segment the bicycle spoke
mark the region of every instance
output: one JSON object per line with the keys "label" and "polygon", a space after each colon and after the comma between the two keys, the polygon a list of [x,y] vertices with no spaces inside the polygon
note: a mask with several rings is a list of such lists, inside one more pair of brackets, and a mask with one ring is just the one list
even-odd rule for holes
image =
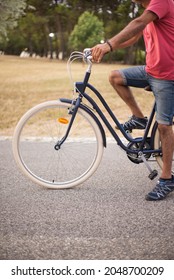
{"label": "bicycle spoke", "polygon": [[70,105],[61,103],[60,101],[55,101],[51,103],[49,102],[44,103],[38,108],[32,109],[30,115],[23,119],[17,129],[14,144],[14,150],[15,158],[26,175],[36,182],[47,187],[58,188],[71,187],[76,185],[87,179],[95,170],[100,162],[103,151],[103,146],[101,133],[97,125],[90,115],[85,112],[81,109],[79,109],[67,139],[60,147],[57,151],[55,148],[56,143],[64,137],[72,115],[67,112]]}

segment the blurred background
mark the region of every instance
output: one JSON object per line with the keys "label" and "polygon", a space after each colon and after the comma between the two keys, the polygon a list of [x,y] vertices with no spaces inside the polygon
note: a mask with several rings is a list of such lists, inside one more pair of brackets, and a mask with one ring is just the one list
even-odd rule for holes
{"label": "blurred background", "polygon": [[[63,60],[67,58],[72,50],[77,50],[81,51],[87,47],[91,47],[99,42],[103,42],[117,33],[131,20],[142,12],[140,7],[128,0],[93,0],[89,1],[81,0],[0,0],[0,54],[15,55],[26,57],[47,57],[53,59]],[[137,44],[129,48],[115,52],[104,58],[105,61],[111,62],[116,60],[126,64],[136,64],[143,63],[145,55],[144,50],[144,43],[140,40]]]}

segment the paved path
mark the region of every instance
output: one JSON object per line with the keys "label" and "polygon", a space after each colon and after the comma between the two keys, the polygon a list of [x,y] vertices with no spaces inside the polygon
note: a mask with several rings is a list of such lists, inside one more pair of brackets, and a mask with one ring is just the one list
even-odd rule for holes
{"label": "paved path", "polygon": [[158,202],[148,202],[144,200],[144,196],[154,185],[156,181],[150,181],[147,177],[147,171],[144,165],[135,165],[129,161],[124,153],[115,145],[110,144],[104,155],[103,161],[95,175],[80,187],[69,190],[49,190],[43,189],[35,185],[27,179],[19,172],[13,159],[10,140],[0,141],[0,240],[0,259],[122,259],[174,259],[174,194],[171,194],[166,200]]}

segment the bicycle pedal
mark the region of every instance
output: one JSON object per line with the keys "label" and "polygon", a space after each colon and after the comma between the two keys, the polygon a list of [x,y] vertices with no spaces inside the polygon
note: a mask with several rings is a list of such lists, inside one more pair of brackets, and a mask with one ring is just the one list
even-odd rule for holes
{"label": "bicycle pedal", "polygon": [[128,130],[125,130],[127,134],[128,134],[132,133],[132,129]]}
{"label": "bicycle pedal", "polygon": [[129,138],[133,139],[133,137],[131,133],[132,133],[132,130],[126,130],[126,132],[129,137]]}
{"label": "bicycle pedal", "polygon": [[[132,133],[132,132],[131,128],[130,130],[126,130],[124,131],[128,134]],[[115,126],[115,129],[120,130],[118,126]]]}
{"label": "bicycle pedal", "polygon": [[150,176],[148,176],[150,180],[152,180],[158,175],[158,171],[157,170],[153,170],[149,175]]}

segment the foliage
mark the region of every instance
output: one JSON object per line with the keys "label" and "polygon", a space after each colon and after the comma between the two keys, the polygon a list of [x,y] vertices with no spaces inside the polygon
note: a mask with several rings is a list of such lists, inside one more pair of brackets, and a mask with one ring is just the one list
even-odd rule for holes
{"label": "foliage", "polygon": [[91,47],[92,46],[103,40],[104,32],[103,26],[103,22],[98,19],[97,17],[90,13],[91,12],[85,11],[79,18],[77,25],[75,25],[74,29],[71,34],[69,40],[69,45],[71,50],[75,49],[76,50],[82,50],[85,48]]}
{"label": "foliage", "polygon": [[[4,50],[8,54],[15,54],[19,55],[23,49],[27,48],[30,54],[36,53],[41,56],[48,56],[53,50],[57,58],[61,52],[63,57],[67,57],[72,49],[81,50],[85,47],[90,47],[104,39],[105,40],[110,38],[116,34],[136,16],[140,13],[141,9],[129,0],[110,0],[106,1],[102,0],[90,0],[92,1],[83,0],[0,0],[0,31],[1,37],[0,46],[0,50]],[[121,50],[106,57],[109,61],[118,59],[128,63],[136,63],[137,51],[145,49],[142,40],[132,49]],[[54,33],[54,37],[50,38],[49,34]],[[140,60],[140,55],[137,59]],[[24,9],[26,1],[26,8]]]}
{"label": "foliage", "polygon": [[23,14],[26,4],[26,0],[0,0],[0,36],[6,36],[7,32],[7,29],[10,29],[16,26],[17,22],[17,19]]}

